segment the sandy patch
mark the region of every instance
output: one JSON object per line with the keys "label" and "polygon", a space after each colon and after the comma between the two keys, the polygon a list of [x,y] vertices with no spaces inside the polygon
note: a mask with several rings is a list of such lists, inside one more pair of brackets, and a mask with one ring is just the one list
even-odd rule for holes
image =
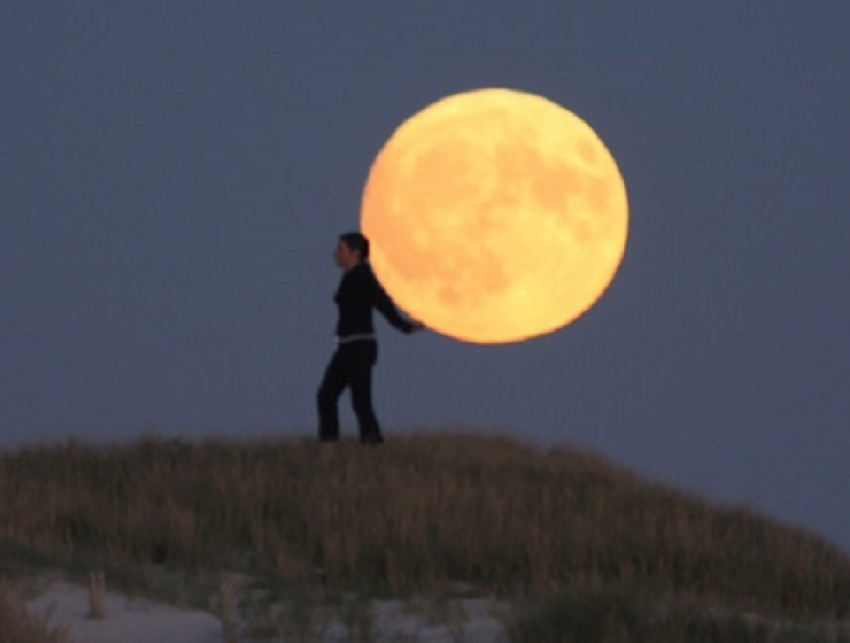
{"label": "sandy patch", "polygon": [[[32,613],[49,615],[49,624],[68,627],[71,643],[221,643],[223,639],[222,623],[215,615],[200,610],[184,609],[142,598],[133,598],[107,590],[105,598],[105,619],[89,619],[89,596],[86,588],[64,581],[54,581],[26,604]],[[415,643],[509,643],[506,630],[496,617],[494,603],[484,599],[462,599],[436,607],[427,602],[377,601],[372,603],[369,641],[375,643],[406,642]],[[318,618],[312,630],[311,640],[323,643],[347,643],[353,640],[346,626],[338,615],[320,608],[324,616]],[[242,623],[239,639],[240,643],[286,641],[278,637],[262,638],[248,636],[248,624]]]}
{"label": "sandy patch", "polygon": [[87,590],[79,586],[58,580],[37,597],[26,604],[31,613],[49,614],[49,624],[68,626],[71,643],[222,643],[222,627],[218,618],[206,612],[178,608],[142,599],[133,599],[108,591],[105,597],[105,618],[97,620],[89,619],[89,598]]}

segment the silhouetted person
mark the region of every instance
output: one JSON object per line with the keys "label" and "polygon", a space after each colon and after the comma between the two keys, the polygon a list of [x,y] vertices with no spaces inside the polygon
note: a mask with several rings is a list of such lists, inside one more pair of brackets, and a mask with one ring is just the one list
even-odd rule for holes
{"label": "silhouetted person", "polygon": [[323,442],[337,442],[339,438],[338,400],[345,387],[349,387],[353,409],[357,419],[361,442],[376,444],[384,441],[372,404],[371,393],[372,370],[377,361],[378,347],[373,324],[373,309],[380,311],[390,324],[406,334],[425,328],[421,323],[408,321],[400,315],[395,305],[377,280],[368,262],[369,240],[358,231],[341,235],[334,253],[335,263],[345,271],[334,298],[339,310],[336,332],[338,346],[326,369],[317,396],[319,421],[319,440]]}

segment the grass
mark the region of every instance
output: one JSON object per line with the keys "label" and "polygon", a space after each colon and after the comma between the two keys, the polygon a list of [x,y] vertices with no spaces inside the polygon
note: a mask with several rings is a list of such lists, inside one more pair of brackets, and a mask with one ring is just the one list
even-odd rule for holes
{"label": "grass", "polygon": [[710,606],[700,601],[663,599],[635,585],[567,591],[545,602],[533,604],[511,627],[512,640],[528,643],[620,643],[624,642],[663,643],[850,643],[850,629],[847,624],[831,619],[805,620],[785,620],[774,617],[765,617],[748,611],[724,609],[715,599]]}
{"label": "grass", "polygon": [[18,597],[4,585],[0,582],[0,641],[11,643],[64,643],[67,639],[67,632],[60,628],[48,625],[48,619],[34,616],[28,613]]}
{"label": "grass", "polygon": [[[671,637],[633,640],[664,641],[691,629],[699,634],[675,640],[719,640],[701,632],[706,608],[798,622],[830,622],[850,616],[850,558],[813,532],[776,522],[747,508],[715,504],[665,485],[648,482],[596,454],[568,448],[538,449],[504,437],[422,433],[398,437],[376,449],[349,443],[324,447],[307,440],[273,439],[247,441],[212,439],[194,443],[147,438],[128,445],[94,446],[72,440],[63,444],[27,446],[0,453],[0,574],[14,576],[48,565],[81,571],[97,566],[133,585],[152,567],[197,580],[222,571],[242,571],[273,586],[317,588],[327,596],[448,596],[454,593],[525,599],[538,606],[516,624],[518,640],[548,640],[521,628],[540,621],[558,630],[543,607],[556,600],[557,612],[581,614],[590,609],[564,607],[590,600],[609,620],[632,623],[637,633],[668,626]],[[701,610],[680,611],[650,623],[628,613],[653,614],[647,605],[675,605],[696,601]],[[640,588],[610,602],[609,588]],[[723,627],[744,627],[731,616]],[[592,636],[575,640],[610,640]]]}

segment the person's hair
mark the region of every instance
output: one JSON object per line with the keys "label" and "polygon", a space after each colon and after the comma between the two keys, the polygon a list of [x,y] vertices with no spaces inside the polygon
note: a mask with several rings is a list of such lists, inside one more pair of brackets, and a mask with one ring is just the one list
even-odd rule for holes
{"label": "person's hair", "polygon": [[351,250],[359,252],[361,259],[367,259],[369,256],[369,241],[367,237],[359,232],[348,232],[340,235],[340,240],[344,242]]}

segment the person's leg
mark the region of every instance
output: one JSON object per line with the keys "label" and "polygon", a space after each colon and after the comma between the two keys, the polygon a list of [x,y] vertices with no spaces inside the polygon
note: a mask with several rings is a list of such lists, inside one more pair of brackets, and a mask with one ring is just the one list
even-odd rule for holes
{"label": "person's leg", "polygon": [[350,383],[352,404],[357,419],[361,443],[379,444],[383,442],[383,438],[378,421],[373,408],[371,387],[372,379],[372,370],[377,361],[377,343],[372,341],[364,341],[352,346],[351,378]]}
{"label": "person's leg", "polygon": [[327,367],[317,393],[317,402],[319,422],[318,438],[321,442],[333,442],[339,440],[338,400],[343,390],[349,382],[349,376],[344,357],[341,353],[341,349],[337,349]]}

